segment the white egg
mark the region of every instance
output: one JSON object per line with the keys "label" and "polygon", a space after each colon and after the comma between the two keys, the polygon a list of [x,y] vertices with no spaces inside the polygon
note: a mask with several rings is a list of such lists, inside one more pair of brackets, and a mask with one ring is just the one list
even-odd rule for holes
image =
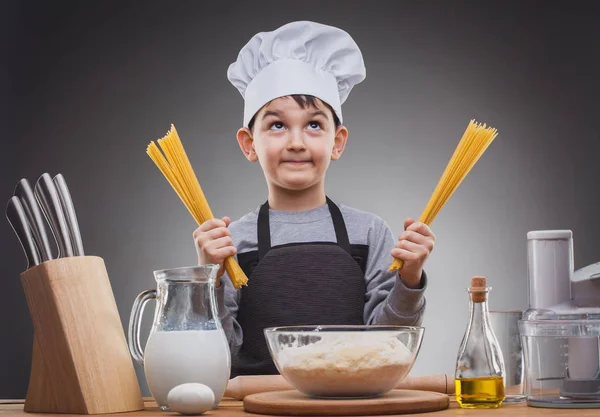
{"label": "white egg", "polygon": [[197,383],[186,383],[177,386],[170,390],[167,397],[168,406],[172,411],[188,415],[201,414],[211,409],[215,401],[214,393],[211,388],[203,384]]}

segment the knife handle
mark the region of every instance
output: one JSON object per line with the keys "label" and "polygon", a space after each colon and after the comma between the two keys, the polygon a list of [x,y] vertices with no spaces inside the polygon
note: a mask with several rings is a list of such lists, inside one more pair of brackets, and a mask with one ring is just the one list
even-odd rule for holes
{"label": "knife handle", "polygon": [[58,258],[73,256],[73,252],[71,243],[71,239],[68,232],[65,216],[63,212],[58,192],[51,177],[48,173],[44,173],[40,177],[37,182],[34,189],[34,193],[51,228],[57,243],[58,251]]}
{"label": "knife handle", "polygon": [[57,189],[62,206],[63,211],[66,219],[66,223],[70,232],[72,247],[74,256],[84,256],[84,250],[80,231],[71,195],[64,177],[59,173],[54,178],[54,183]]}
{"label": "knife handle", "polygon": [[40,257],[36,246],[33,237],[23,206],[22,206],[18,197],[14,196],[8,201],[6,209],[6,216],[18,238],[25,253],[28,264],[28,269],[40,263]]}
{"label": "knife handle", "polygon": [[49,241],[44,218],[29,182],[26,178],[22,178],[18,183],[13,194],[18,197],[27,217],[40,257],[42,262],[47,261],[52,259],[52,252]]}

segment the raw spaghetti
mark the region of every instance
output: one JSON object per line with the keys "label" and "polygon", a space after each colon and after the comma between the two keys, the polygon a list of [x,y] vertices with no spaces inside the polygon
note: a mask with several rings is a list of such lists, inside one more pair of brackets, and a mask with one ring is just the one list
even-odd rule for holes
{"label": "raw spaghetti", "polygon": [[[152,141],[147,148],[147,153],[166,178],[190,213],[199,225],[214,217],[175,128],[173,124],[164,138],[157,140],[159,147]],[[224,262],[226,270],[235,288],[238,289],[242,286],[247,284],[248,279],[233,257],[227,257]]]}
{"label": "raw spaghetti", "polygon": [[[475,120],[471,120],[435,189],[425,209],[420,216],[419,221],[428,225],[430,225],[443,207],[478,160],[498,134],[496,128],[486,127],[486,124],[478,124]],[[403,261],[399,259],[395,259],[389,268],[389,272],[402,268]]]}

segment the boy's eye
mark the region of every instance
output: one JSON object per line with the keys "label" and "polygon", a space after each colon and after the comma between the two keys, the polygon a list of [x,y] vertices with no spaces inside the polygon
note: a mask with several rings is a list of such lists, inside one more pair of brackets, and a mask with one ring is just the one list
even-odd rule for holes
{"label": "boy's eye", "polygon": [[282,122],[275,122],[271,124],[269,129],[272,130],[280,130],[284,128],[284,126]]}
{"label": "boy's eye", "polygon": [[321,128],[321,126],[319,122],[315,121],[311,121],[310,123],[309,121],[308,127],[312,130],[322,129]]}

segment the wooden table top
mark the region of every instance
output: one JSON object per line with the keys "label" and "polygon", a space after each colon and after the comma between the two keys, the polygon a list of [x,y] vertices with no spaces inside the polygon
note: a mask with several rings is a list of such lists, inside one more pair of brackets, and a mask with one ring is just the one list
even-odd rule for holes
{"label": "wooden table top", "polygon": [[[583,417],[599,417],[600,409],[552,409],[529,407],[525,403],[511,404],[503,404],[500,408],[491,410],[460,409],[453,396],[450,396],[450,407],[446,410],[429,413],[419,413],[419,416],[435,416],[439,417],[448,416],[486,417],[495,416],[527,416],[570,417],[574,416]],[[217,409],[204,413],[203,416],[212,417],[231,417],[250,416],[254,415],[244,411],[242,401],[224,398]],[[43,416],[59,416],[59,414],[32,414],[23,412],[23,400],[0,400],[0,417],[22,417],[36,415]],[[117,416],[121,417],[138,416],[146,417],[159,416],[165,417],[180,415],[173,412],[162,412],[150,398],[145,398],[146,410],[142,411],[125,413],[102,415],[106,416]],[[65,414],[65,416],[77,416],[74,414]]]}

